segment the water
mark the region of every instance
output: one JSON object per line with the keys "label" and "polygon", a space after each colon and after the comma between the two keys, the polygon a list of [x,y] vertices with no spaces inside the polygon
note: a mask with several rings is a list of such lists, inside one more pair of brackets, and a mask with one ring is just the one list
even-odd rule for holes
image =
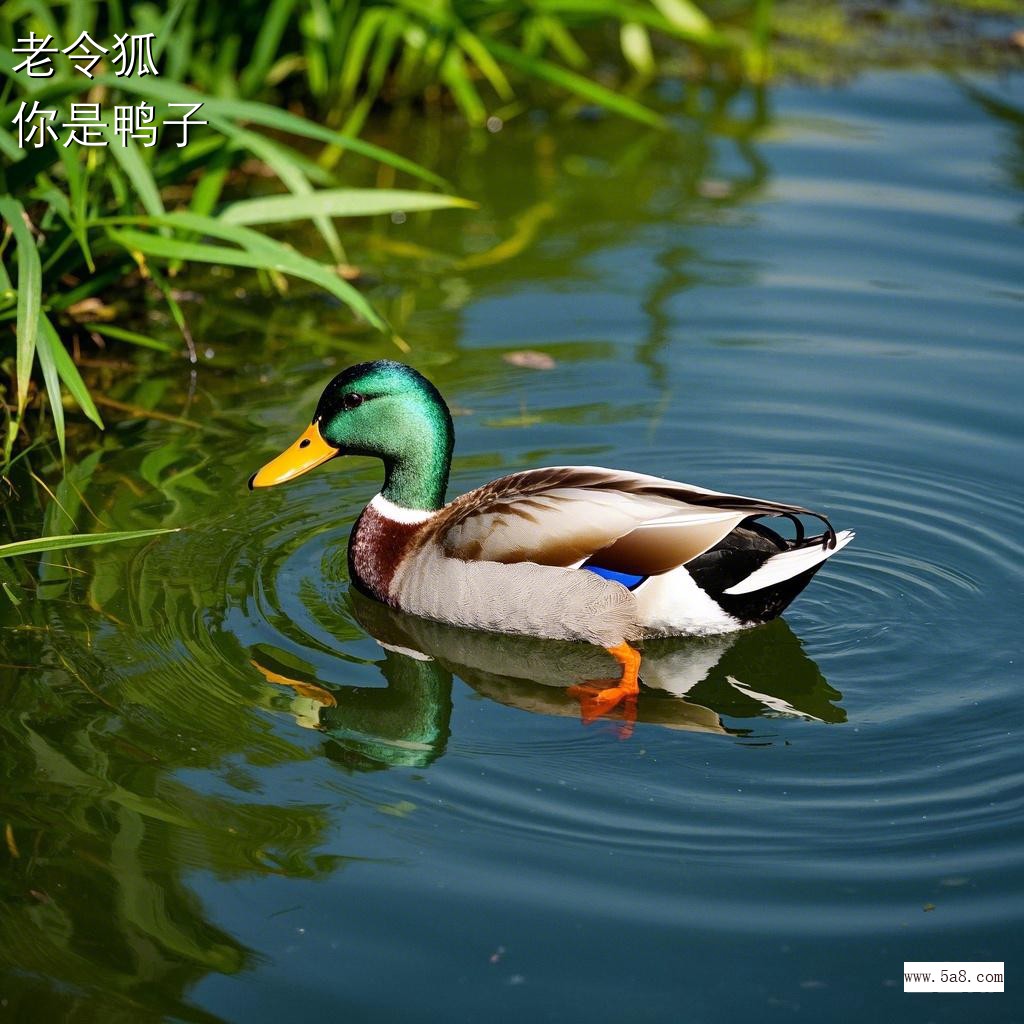
{"label": "water", "polygon": [[[203,358],[192,395],[186,371],[155,356],[134,374],[109,373],[109,396],[171,420],[107,411],[112,428],[58,489],[49,530],[183,526],[177,535],[28,564],[40,590],[2,608],[3,819],[0,1012],[13,1019],[140,1020],[734,1020],[963,1020],[965,999],[902,994],[903,960],[1006,960],[1008,993],[970,1001],[971,1019],[1019,1020],[1024,818],[1019,716],[1021,349],[1024,140],[1020,124],[975,94],[975,87],[1022,106],[1022,78],[961,83],[932,73],[871,74],[838,91],[782,87],[765,99],[736,94],[680,120],[672,137],[605,119],[556,128],[526,118],[485,141],[427,125],[411,155],[434,160],[482,210],[352,227],[348,253],[375,281],[372,291],[456,409],[455,493],[522,466],[576,462],[620,466],[821,509],[858,535],[777,623],[732,637],[651,645],[635,729],[615,719],[584,727],[561,684],[601,673],[600,651],[468,635],[395,616],[348,592],[343,543],[380,473],[368,460],[338,462],[275,491],[247,493],[246,476],[300,433],[329,375],[356,359],[398,354],[355,331],[321,297],[298,288],[275,300],[234,278],[200,277],[188,309]],[[512,366],[503,355],[538,349],[556,361],[549,370]]]}

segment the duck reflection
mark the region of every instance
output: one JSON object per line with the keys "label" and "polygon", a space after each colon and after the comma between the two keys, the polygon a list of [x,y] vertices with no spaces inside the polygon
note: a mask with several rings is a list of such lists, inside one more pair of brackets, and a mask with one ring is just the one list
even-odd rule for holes
{"label": "duck reflection", "polygon": [[[366,598],[354,590],[350,592],[351,614],[384,650],[378,665],[388,684],[385,688],[341,686],[331,681],[297,677],[294,667],[286,670],[264,651],[252,662],[272,683],[289,686],[296,692],[290,707],[300,724],[323,730],[330,736],[326,751],[331,758],[361,771],[394,766],[424,767],[444,753],[450,730],[452,678],[456,675],[481,695],[502,704],[532,713],[580,717],[580,688],[615,680],[619,667],[603,648],[535,638],[468,631],[402,613]],[[636,722],[673,729],[741,736],[751,730],[722,719],[789,717],[829,723],[845,722],[846,714],[836,703],[842,695],[829,685],[784,620],[777,620],[755,629],[706,638],[679,638],[648,641],[644,646],[641,694],[633,707],[618,708],[605,717],[619,723],[620,735],[628,736]]]}

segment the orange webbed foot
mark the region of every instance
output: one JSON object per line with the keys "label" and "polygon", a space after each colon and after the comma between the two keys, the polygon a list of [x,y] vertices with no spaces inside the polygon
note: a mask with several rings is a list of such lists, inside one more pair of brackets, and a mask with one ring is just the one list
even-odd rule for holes
{"label": "orange webbed foot", "polygon": [[636,704],[639,691],[639,668],[642,655],[626,642],[606,649],[622,667],[622,673],[617,685],[601,687],[598,681],[575,685],[568,688],[567,693],[579,701],[582,721],[587,725],[621,706],[621,713],[625,724],[619,735],[624,739],[631,735],[636,718]]}

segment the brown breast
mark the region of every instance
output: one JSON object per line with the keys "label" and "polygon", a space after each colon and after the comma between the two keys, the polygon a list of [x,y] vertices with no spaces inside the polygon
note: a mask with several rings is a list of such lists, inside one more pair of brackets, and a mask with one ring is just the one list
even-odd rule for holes
{"label": "brown breast", "polygon": [[362,590],[378,600],[391,605],[390,590],[393,577],[400,562],[414,545],[426,523],[400,523],[385,516],[369,505],[361,514],[354,527],[349,541],[348,556],[350,579]]}

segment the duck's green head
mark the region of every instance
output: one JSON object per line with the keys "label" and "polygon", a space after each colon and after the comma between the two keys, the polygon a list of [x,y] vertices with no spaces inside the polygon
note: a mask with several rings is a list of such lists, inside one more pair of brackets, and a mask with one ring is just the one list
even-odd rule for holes
{"label": "duck's green head", "polygon": [[444,502],[454,436],[450,414],[438,390],[417,371],[396,361],[380,360],[351,366],[336,376],[326,387],[318,403],[311,424],[292,446],[257,472],[249,480],[250,488],[274,486],[292,479],[337,456],[349,454],[373,456],[385,462],[384,496],[400,506],[416,509],[438,509]]}

